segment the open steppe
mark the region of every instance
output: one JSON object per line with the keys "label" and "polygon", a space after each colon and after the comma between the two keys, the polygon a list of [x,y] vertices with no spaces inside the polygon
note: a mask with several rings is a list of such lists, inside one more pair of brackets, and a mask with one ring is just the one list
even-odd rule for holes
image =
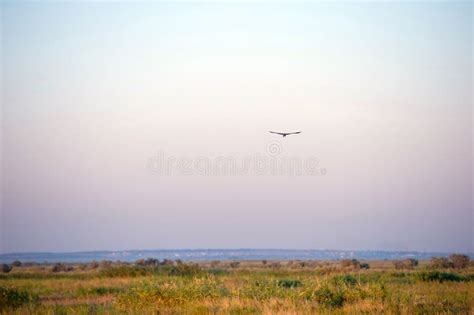
{"label": "open steppe", "polygon": [[405,260],[401,261],[362,261],[352,260],[330,261],[210,261],[194,263],[168,260],[145,259],[130,263],[105,261],[69,264],[65,263],[45,264],[17,262],[3,266],[4,272],[0,274],[0,312],[7,314],[63,314],[78,313],[82,314],[149,313],[173,314],[177,313],[208,314],[222,313],[227,314],[276,314],[337,313],[387,313],[392,314],[461,313],[468,314],[474,312],[474,267],[470,261],[459,264],[451,260],[439,258],[428,261]]}

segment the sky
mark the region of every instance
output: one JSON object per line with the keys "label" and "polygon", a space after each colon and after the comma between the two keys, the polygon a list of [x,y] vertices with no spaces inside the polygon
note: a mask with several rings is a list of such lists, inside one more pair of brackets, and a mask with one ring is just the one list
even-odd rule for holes
{"label": "sky", "polygon": [[[453,251],[473,252],[473,78],[473,2],[407,2],[221,3],[140,2],[132,3],[98,2],[21,2],[5,1],[1,3],[1,177],[0,252],[218,248],[252,248]],[[306,167],[297,174],[265,170],[284,159],[318,166],[314,173]],[[241,165],[250,160],[250,168],[228,173],[216,166],[223,159]],[[284,138],[267,131],[303,131]],[[256,159],[267,168],[256,167]]]}

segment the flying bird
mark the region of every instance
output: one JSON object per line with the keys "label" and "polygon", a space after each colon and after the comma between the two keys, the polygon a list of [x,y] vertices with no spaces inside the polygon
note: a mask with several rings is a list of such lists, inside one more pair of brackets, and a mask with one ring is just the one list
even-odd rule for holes
{"label": "flying bird", "polygon": [[271,133],[280,135],[284,137],[289,136],[287,135],[297,134],[301,133],[301,131],[295,132],[284,133],[280,132],[268,131]]}

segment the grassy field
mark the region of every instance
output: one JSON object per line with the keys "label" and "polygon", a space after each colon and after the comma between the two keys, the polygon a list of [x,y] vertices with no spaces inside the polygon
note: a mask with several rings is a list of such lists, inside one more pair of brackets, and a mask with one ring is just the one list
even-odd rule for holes
{"label": "grassy field", "polygon": [[471,264],[461,269],[450,266],[439,268],[433,267],[433,262],[422,261],[418,263],[407,261],[396,263],[392,261],[248,261],[236,262],[224,261],[201,262],[197,264],[168,261],[159,262],[152,259],[131,264],[106,262],[82,264],[23,264],[15,263],[11,271],[0,273],[0,312],[8,314],[50,314],[143,313],[244,314],[252,313],[263,314],[348,313],[385,313],[420,314],[443,313],[470,314],[474,312],[474,268]]}

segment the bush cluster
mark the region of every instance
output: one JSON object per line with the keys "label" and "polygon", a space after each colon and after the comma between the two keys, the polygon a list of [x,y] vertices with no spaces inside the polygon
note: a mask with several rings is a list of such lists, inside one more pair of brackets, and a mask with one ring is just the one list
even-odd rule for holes
{"label": "bush cluster", "polygon": [[417,260],[413,258],[411,258],[407,259],[394,261],[394,263],[395,269],[399,269],[397,270],[404,269],[412,269],[418,265],[418,260]]}
{"label": "bush cluster", "polygon": [[149,259],[141,259],[136,261],[135,264],[135,265],[140,266],[158,266],[159,264],[159,260],[157,259],[151,258],[147,258]]}
{"label": "bush cluster", "polygon": [[357,268],[357,269],[361,268],[361,263],[356,259],[344,259],[340,261],[342,267],[348,267]]}
{"label": "bush cluster", "polygon": [[470,263],[470,257],[466,255],[462,254],[451,254],[449,257],[452,264],[454,268],[459,269],[463,269],[468,267]]}
{"label": "bush cluster", "polygon": [[444,268],[448,268],[463,269],[468,267],[471,261],[469,256],[462,254],[452,254],[448,257],[450,258],[442,257],[433,257],[430,262],[430,266],[433,268],[439,269]]}
{"label": "bush cluster", "polygon": [[2,264],[2,272],[5,273],[9,273],[12,269],[12,267],[10,265],[6,264]]}
{"label": "bush cluster", "polygon": [[55,273],[60,272],[67,272],[72,271],[75,269],[71,266],[63,263],[55,263],[52,268],[51,271]]}
{"label": "bush cluster", "polygon": [[12,262],[12,266],[17,267],[21,267],[22,265],[21,261],[17,260],[16,260]]}
{"label": "bush cluster", "polygon": [[369,269],[370,267],[371,266],[367,263],[361,263],[360,265],[360,269]]}

